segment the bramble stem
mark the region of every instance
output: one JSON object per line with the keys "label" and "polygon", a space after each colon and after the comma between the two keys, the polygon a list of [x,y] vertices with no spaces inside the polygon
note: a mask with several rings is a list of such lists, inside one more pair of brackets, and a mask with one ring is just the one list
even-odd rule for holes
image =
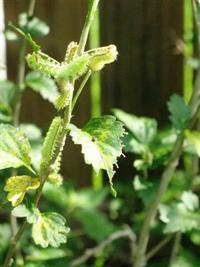
{"label": "bramble stem", "polygon": [[[72,103],[69,104],[64,112],[63,123],[63,132],[61,136],[60,141],[52,159],[49,164],[44,173],[42,174],[40,187],[38,189],[36,193],[35,202],[35,206],[37,207],[39,203],[41,196],[43,187],[49,174],[50,174],[52,165],[54,164],[59,154],[62,149],[65,142],[66,135],[68,126],[70,122],[71,118],[72,111],[78,99],[83,88],[90,76],[91,72],[89,71],[86,76],[81,85],[78,91],[78,95],[74,97],[76,98],[72,109]],[[22,49],[20,55],[19,65],[18,84],[18,97],[16,102],[15,111],[18,115],[15,115],[14,122],[15,125],[18,124],[19,115],[21,103],[21,92],[25,71],[25,64],[24,60],[26,49],[26,41],[24,39]],[[100,0],[91,0],[90,3],[86,20],[81,36],[79,46],[79,53],[83,53],[86,44],[90,27],[97,7]],[[9,267],[12,258],[16,248],[16,246],[23,233],[25,229],[27,224],[27,220],[24,220],[14,238],[13,239],[12,244],[9,249],[4,263],[3,267]],[[31,16],[30,12],[33,12],[34,8],[35,0],[30,0],[30,7],[28,15]]]}

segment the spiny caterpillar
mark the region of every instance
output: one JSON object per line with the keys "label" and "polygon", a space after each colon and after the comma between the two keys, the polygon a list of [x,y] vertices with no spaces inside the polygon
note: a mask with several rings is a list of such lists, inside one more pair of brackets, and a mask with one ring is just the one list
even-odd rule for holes
{"label": "spiny caterpillar", "polygon": [[69,63],[73,60],[77,53],[78,48],[78,44],[77,43],[72,41],[72,43],[71,41],[67,47],[67,50],[65,56],[64,62],[67,63]]}
{"label": "spiny caterpillar", "polygon": [[45,54],[40,51],[36,52],[31,53],[33,54],[29,54],[26,56],[26,60],[30,68],[36,71],[38,71],[45,75],[50,76],[54,78],[56,77],[58,72],[59,72],[60,67],[60,63],[58,62],[54,59]]}
{"label": "spiny caterpillar", "polygon": [[75,57],[69,64],[63,63],[62,62],[61,67],[59,71],[56,76],[56,80],[63,80],[67,81],[71,79],[76,79],[78,78],[87,72],[90,58],[91,57],[87,54],[83,54],[83,55]]}
{"label": "spiny caterpillar", "polygon": [[61,92],[60,93],[56,99],[55,104],[56,109],[59,110],[63,109],[64,108],[70,104],[70,102],[72,99],[74,88],[70,82],[64,82],[62,85],[60,82],[59,87],[62,88]]}
{"label": "spiny caterpillar", "polygon": [[89,68],[93,71],[98,71],[102,69],[106,64],[109,64],[113,62],[117,59],[117,55],[118,55],[117,49],[115,45],[111,44],[111,45],[90,50],[84,53],[86,53],[90,55]]}
{"label": "spiny caterpillar", "polygon": [[42,159],[40,168],[42,173],[44,169],[45,171],[46,165],[47,167],[54,156],[56,150],[59,145],[60,140],[63,133],[63,119],[60,117],[55,117],[52,122],[45,138],[42,149]]}

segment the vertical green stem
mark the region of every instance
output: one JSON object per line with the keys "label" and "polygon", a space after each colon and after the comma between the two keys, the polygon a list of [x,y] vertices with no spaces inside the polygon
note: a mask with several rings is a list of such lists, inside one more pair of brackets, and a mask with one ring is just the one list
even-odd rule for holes
{"label": "vertical green stem", "polygon": [[[101,115],[101,85],[100,72],[97,72],[92,75],[90,82],[91,81],[90,85],[91,105],[91,117],[97,117]],[[98,7],[92,26],[91,27],[89,38],[90,49],[97,48],[95,47],[100,47],[100,11]],[[93,187],[96,191],[97,190],[101,189],[103,185],[103,173],[101,170],[98,175],[93,171],[92,172],[92,181]]]}
{"label": "vertical green stem", "polygon": [[100,0],[88,0],[89,4],[88,14],[87,12],[87,14],[85,23],[82,31],[79,43],[78,52],[79,55],[83,53],[85,48],[88,37],[89,31],[96,11]]}
{"label": "vertical green stem", "polygon": [[192,9],[192,5],[191,1],[185,0],[184,1],[184,38],[185,42],[184,57],[185,62],[184,63],[184,86],[183,90],[184,96],[185,101],[188,102],[192,94],[193,82],[193,71],[191,67],[187,62],[186,62],[188,58],[193,56],[193,30],[193,20]]}

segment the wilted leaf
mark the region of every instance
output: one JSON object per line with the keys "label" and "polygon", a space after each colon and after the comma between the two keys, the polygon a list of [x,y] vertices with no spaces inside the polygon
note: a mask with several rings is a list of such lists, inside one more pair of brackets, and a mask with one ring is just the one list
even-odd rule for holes
{"label": "wilted leaf", "polygon": [[114,174],[113,166],[117,164],[117,159],[122,153],[122,143],[121,139],[125,133],[122,123],[116,120],[116,118],[112,116],[101,116],[103,117],[94,118],[89,121],[83,129],[78,129],[75,125],[71,124],[69,128],[70,128],[70,134],[75,144],[79,144],[82,145],[82,152],[84,155],[85,162],[92,165],[95,171],[98,173],[100,169],[106,170],[109,177],[109,179],[113,193],[116,194],[113,188],[112,183],[112,178]]}
{"label": "wilted leaf", "polygon": [[29,156],[30,148],[29,142],[28,141],[24,134],[21,130],[10,125],[2,124],[0,124],[0,169],[10,168],[11,167],[16,168],[22,166],[26,166],[29,170],[30,168],[31,160]]}
{"label": "wilted leaf", "polygon": [[40,184],[40,182],[39,178],[33,178],[29,176],[23,175],[21,176],[13,176],[8,179],[4,188],[5,191],[8,192],[7,199],[11,202],[13,206],[17,206],[18,205],[22,202],[25,195],[28,190],[33,190],[38,188]]}
{"label": "wilted leaf", "polygon": [[40,215],[37,221],[33,224],[32,229],[32,236],[34,240],[35,244],[39,245],[45,248],[49,246],[50,245],[54,247],[58,247],[61,243],[66,243],[67,239],[67,234],[68,234],[70,230],[69,228],[65,226],[66,221],[64,217],[57,213],[53,212],[47,212],[45,213],[40,213]]}

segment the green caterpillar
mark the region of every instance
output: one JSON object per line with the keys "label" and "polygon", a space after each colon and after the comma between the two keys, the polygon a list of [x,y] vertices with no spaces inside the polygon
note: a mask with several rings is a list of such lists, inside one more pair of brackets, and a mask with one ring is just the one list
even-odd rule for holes
{"label": "green caterpillar", "polygon": [[118,53],[117,50],[116,46],[111,44],[111,45],[90,50],[91,51],[84,52],[90,55],[89,68],[93,71],[98,71],[102,69],[106,64],[109,64],[115,61],[117,58]]}
{"label": "green caterpillar", "polygon": [[42,159],[40,168],[42,173],[44,169],[45,171],[46,166],[48,166],[55,154],[55,152],[58,146],[61,139],[61,137],[63,134],[63,119],[60,117],[55,117],[52,122],[45,138],[42,149]]}
{"label": "green caterpillar", "polygon": [[43,74],[54,78],[58,75],[57,74],[59,71],[61,64],[54,59],[45,54],[40,51],[38,52],[33,52],[32,54],[28,54],[26,57],[26,61],[27,61],[29,67],[34,70],[39,71]]}

